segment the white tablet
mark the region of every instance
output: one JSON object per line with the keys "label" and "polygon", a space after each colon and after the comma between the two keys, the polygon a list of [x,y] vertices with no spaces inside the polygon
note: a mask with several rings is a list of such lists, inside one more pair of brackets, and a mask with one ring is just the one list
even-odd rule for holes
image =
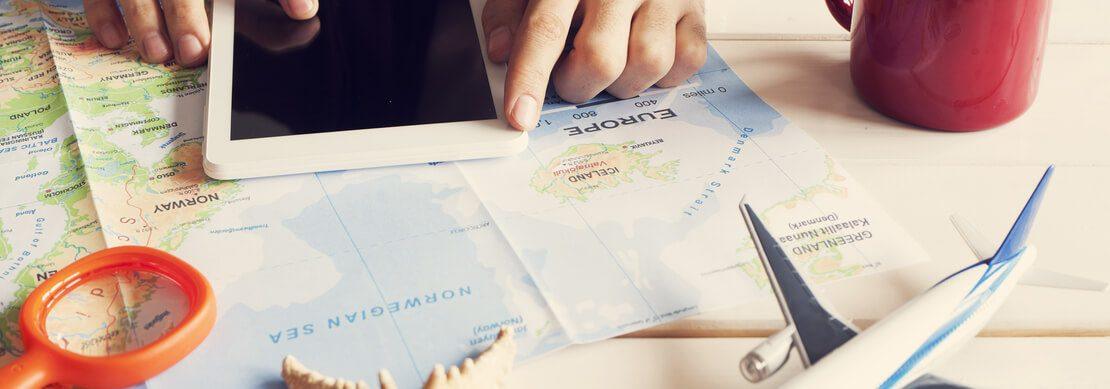
{"label": "white tablet", "polygon": [[263,0],[215,0],[213,7],[204,169],[213,178],[228,179],[513,155],[526,147],[527,135],[510,127],[503,119],[502,102],[504,67],[492,64],[486,59],[479,17],[484,0],[403,1],[321,0],[317,18],[298,22],[286,18],[275,1]]}

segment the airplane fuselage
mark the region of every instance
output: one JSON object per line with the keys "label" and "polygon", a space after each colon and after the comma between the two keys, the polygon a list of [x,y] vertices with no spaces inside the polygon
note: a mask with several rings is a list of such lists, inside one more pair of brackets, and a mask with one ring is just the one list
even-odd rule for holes
{"label": "airplane fuselage", "polygon": [[801,388],[834,387],[857,388],[869,387],[896,388],[902,387],[926,373],[933,362],[956,350],[975,336],[987,323],[1035,260],[1036,252],[1032,245],[1008,260],[991,263],[984,261],[968,267],[948,277],[824,357],[787,383],[784,387]]}

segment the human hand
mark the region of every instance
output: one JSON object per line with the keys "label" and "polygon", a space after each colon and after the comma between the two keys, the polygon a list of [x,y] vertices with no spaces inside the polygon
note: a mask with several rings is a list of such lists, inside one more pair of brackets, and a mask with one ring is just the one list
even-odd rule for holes
{"label": "human hand", "polygon": [[[179,64],[186,66],[200,66],[207,58],[210,41],[210,31],[204,0],[117,0],[84,0],[87,21],[98,41],[105,47],[117,49],[127,44],[129,36],[135,39],[138,50],[143,60],[152,63],[164,63],[175,57]],[[312,18],[318,9],[318,0],[280,0],[281,7],[290,18],[301,20]]]}
{"label": "human hand", "polygon": [[[653,85],[668,87],[677,85],[694,74],[705,61],[707,50],[703,0],[488,0],[483,11],[482,20],[490,61],[508,64],[503,106],[510,124],[519,130],[529,130],[536,125],[548,82],[553,71],[555,89],[561,98],[573,102],[586,101],[604,90],[619,98],[633,97]],[[563,52],[572,26],[579,26],[569,51]]]}
{"label": "human hand", "polygon": [[284,7],[270,0],[236,0],[235,25],[235,33],[244,37],[267,51],[278,53],[301,48],[310,45],[319,34],[321,26],[320,19],[318,14],[303,20],[294,20],[289,17]]}

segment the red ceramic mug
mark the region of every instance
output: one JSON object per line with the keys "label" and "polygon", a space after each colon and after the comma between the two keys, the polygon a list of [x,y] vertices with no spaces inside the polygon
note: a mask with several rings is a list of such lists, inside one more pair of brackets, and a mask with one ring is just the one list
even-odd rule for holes
{"label": "red ceramic mug", "polygon": [[859,95],[875,109],[895,119],[925,127],[950,131],[974,131],[998,126],[1014,119],[1026,111],[1035,98],[1049,19],[1050,0],[855,0],[826,0],[829,9],[840,24],[851,32],[851,77]]}

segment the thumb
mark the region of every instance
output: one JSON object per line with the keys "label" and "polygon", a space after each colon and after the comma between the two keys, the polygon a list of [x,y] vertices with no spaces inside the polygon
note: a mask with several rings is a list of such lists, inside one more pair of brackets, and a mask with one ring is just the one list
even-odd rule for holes
{"label": "thumb", "polygon": [[508,59],[513,37],[525,9],[526,0],[488,0],[483,8],[482,19],[482,25],[486,41],[487,54],[491,62],[498,63],[505,63]]}

